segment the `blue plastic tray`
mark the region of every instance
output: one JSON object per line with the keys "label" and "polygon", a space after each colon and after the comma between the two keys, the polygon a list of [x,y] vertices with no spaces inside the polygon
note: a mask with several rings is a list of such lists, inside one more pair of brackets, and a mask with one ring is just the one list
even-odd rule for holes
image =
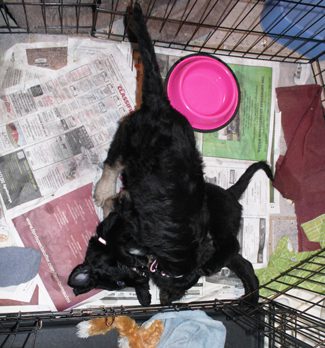
{"label": "blue plastic tray", "polygon": [[[317,58],[321,60],[325,60],[325,0],[302,0],[289,2],[276,0],[266,0],[261,16],[261,24],[265,32],[279,43],[289,48],[298,52],[302,55],[310,59]],[[324,42],[320,43],[312,40],[320,40]],[[285,36],[294,36],[297,38],[289,38]]]}

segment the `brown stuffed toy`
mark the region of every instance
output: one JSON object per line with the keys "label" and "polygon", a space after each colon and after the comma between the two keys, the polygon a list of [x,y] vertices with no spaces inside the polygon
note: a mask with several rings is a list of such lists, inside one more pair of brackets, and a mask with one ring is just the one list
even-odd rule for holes
{"label": "brown stuffed toy", "polygon": [[159,320],[155,320],[148,326],[140,326],[131,318],[123,315],[112,317],[98,318],[87,321],[81,322],[76,326],[78,330],[77,335],[82,338],[86,338],[88,337],[102,334],[103,335],[111,330],[116,329],[119,334],[119,347],[140,348],[156,348],[162,334],[164,328],[163,323]]}

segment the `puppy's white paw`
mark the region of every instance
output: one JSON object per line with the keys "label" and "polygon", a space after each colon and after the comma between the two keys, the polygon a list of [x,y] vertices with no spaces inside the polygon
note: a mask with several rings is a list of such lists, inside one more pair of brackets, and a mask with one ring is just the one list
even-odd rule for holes
{"label": "puppy's white paw", "polygon": [[77,326],[77,336],[81,338],[87,338],[91,335],[89,335],[90,323],[87,321],[81,321]]}
{"label": "puppy's white paw", "polygon": [[107,200],[115,194],[114,190],[110,189],[109,185],[107,185],[107,181],[102,179],[100,179],[96,186],[94,194],[94,200],[96,205],[102,207],[105,205],[105,201]]}

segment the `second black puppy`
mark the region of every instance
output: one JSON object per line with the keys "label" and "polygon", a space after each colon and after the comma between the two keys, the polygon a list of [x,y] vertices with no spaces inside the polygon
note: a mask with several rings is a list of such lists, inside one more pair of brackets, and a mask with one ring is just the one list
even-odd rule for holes
{"label": "second black puppy", "polygon": [[[154,255],[164,273],[175,276],[191,273],[196,268],[201,257],[200,245],[206,234],[208,227],[208,217],[206,213],[205,185],[204,181],[201,156],[197,150],[193,130],[186,118],[172,108],[165,94],[154,50],[144,20],[140,6],[136,3],[127,17],[128,38],[137,40],[144,68],[141,108],[127,116],[121,121],[110,147],[104,165],[103,174],[95,189],[95,199],[98,205],[103,206],[114,197],[117,176],[122,172],[125,189],[128,193],[122,200],[129,200],[134,212],[133,219],[135,226],[133,239],[147,254]],[[123,213],[126,221],[128,218],[129,210],[125,209]]]}
{"label": "second black puppy", "polygon": [[150,276],[160,289],[160,300],[162,304],[168,304],[183,297],[186,291],[197,282],[200,276],[207,276],[216,273],[223,267],[227,267],[231,270],[240,278],[243,283],[245,291],[244,300],[254,304],[258,302],[259,294],[258,289],[259,283],[251,263],[239,254],[240,246],[237,238],[240,228],[242,213],[242,206],[238,201],[246,189],[255,172],[262,169],[272,181],[273,177],[270,167],[264,162],[258,162],[251,165],[232,187],[230,187],[226,190],[216,185],[206,183],[205,188],[207,203],[207,214],[209,217],[209,227],[205,237],[200,244],[201,258],[197,264],[197,267],[191,272],[178,277],[170,276],[166,275],[159,267],[158,261],[155,265],[156,270],[149,266]]}

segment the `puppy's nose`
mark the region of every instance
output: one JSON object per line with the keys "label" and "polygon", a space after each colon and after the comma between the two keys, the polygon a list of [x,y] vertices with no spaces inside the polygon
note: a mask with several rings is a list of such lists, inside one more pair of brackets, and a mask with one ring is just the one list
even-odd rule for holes
{"label": "puppy's nose", "polygon": [[88,286],[91,278],[91,271],[89,267],[82,265],[78,265],[72,272],[69,277],[68,281],[68,285],[71,287],[83,287]]}
{"label": "puppy's nose", "polygon": [[76,286],[80,286],[84,284],[84,283],[88,281],[89,277],[89,274],[85,273],[79,273],[81,274],[78,274],[74,277],[73,281],[75,285]]}

